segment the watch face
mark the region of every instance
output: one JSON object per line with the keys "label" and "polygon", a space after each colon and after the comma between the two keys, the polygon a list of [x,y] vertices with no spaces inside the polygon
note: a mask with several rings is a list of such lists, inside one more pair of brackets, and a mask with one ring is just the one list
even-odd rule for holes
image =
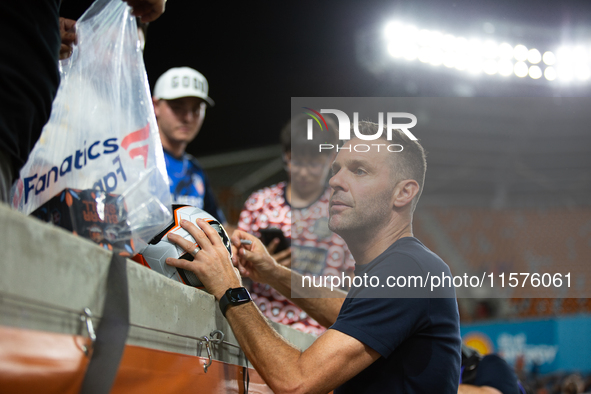
{"label": "watch face", "polygon": [[235,289],[231,289],[230,294],[230,299],[231,303],[238,303],[251,300],[250,294],[248,292],[245,288],[239,288]]}

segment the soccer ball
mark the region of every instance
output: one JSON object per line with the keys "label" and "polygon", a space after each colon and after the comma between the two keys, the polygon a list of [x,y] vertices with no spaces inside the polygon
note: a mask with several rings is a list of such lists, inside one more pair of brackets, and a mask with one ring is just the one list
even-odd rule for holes
{"label": "soccer ball", "polygon": [[196,247],[199,247],[194,238],[185,230],[180,225],[180,221],[184,219],[196,224],[196,219],[201,218],[210,224],[218,233],[230,256],[232,255],[230,240],[223,226],[211,215],[201,209],[192,206],[184,205],[172,205],[173,219],[171,223],[151,240],[146,247],[139,252],[133,259],[137,262],[169,278],[185,284],[199,288],[204,288],[202,283],[193,272],[170,266],[164,261],[169,257],[180,259],[193,260],[193,256],[181,247],[168,241],[167,234],[174,233],[194,243]]}

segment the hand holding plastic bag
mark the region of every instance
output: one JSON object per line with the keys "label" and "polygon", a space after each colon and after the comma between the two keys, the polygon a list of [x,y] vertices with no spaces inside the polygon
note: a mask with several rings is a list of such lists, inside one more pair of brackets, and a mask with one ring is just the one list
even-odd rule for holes
{"label": "hand holding plastic bag", "polygon": [[[104,224],[105,216],[101,210],[108,195],[115,204],[116,223],[110,223],[111,235],[119,240],[130,240],[136,251],[170,220],[170,197],[164,158],[138,38],[135,18],[131,16],[129,6],[120,0],[96,0],[76,24],[77,43],[70,58],[60,62],[61,82],[52,110],[52,114],[26,164],[21,170],[19,179],[13,188],[13,206],[26,214],[31,213],[67,188],[78,190],[95,190],[91,194],[96,200],[97,224]],[[82,229],[73,229],[81,234]]]}

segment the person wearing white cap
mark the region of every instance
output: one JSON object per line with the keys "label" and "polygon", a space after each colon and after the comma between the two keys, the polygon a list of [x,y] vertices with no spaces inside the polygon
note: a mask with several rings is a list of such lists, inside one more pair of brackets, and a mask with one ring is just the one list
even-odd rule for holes
{"label": "person wearing white cap", "polygon": [[187,204],[203,209],[215,217],[222,223],[226,222],[223,212],[219,208],[208,181],[206,174],[196,159],[185,151],[187,146],[198,134],[204,121],[207,106],[213,106],[214,102],[208,95],[208,82],[202,74],[189,67],[171,68],[160,76],[156,82],[153,93],[153,102],[166,162],[169,179],[170,189],[174,203]]}

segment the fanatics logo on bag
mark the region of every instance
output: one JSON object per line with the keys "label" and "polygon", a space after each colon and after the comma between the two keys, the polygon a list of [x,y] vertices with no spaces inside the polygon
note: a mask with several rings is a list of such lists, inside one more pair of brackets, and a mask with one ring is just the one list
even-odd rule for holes
{"label": "fanatics logo on bag", "polygon": [[[149,151],[149,140],[150,132],[149,123],[145,127],[137,131],[131,133],[124,137],[121,143],[122,148],[128,151],[129,156],[133,159],[137,157],[144,157],[144,168],[147,168],[148,155]],[[128,150],[131,145],[134,145],[135,147]]]}
{"label": "fanatics logo on bag", "polygon": [[[103,141],[99,140],[87,145],[85,141],[82,148],[77,150],[72,154],[65,157],[59,166],[54,166],[40,176],[38,173],[19,179],[13,201],[13,205],[17,204],[24,197],[24,205],[28,203],[31,193],[38,195],[58,182],[60,178],[74,171],[81,170],[103,156],[116,154],[119,150],[118,138],[109,138]],[[138,157],[143,158],[143,167],[147,168],[150,132],[149,123],[141,129],[130,133],[123,138],[120,145],[129,155],[132,160]],[[127,182],[127,177],[120,156],[116,155],[108,165],[113,167],[113,171],[105,171],[107,175],[100,176],[94,184],[92,189],[103,191],[110,193],[116,190],[119,182]]]}
{"label": "fanatics logo on bag", "polygon": [[[351,139],[351,124],[353,125],[354,138],[366,141],[374,141],[380,138],[384,131],[384,112],[378,112],[378,131],[372,135],[368,135],[362,134],[359,130],[359,112],[353,112],[353,122],[351,122],[349,116],[343,111],[336,109],[320,109],[320,112],[308,107],[302,107],[311,112],[305,112],[313,119],[309,119],[307,125],[307,140],[313,140],[313,128],[314,120],[320,127],[321,131],[328,130],[328,126],[322,114],[332,114],[336,116],[338,121],[338,136],[339,140],[347,141]],[[412,141],[418,140],[408,129],[416,126],[417,122],[416,116],[410,113],[402,112],[388,112],[386,115],[386,139],[391,142],[393,130],[400,130]],[[362,152],[366,152],[370,150],[370,145],[366,144],[358,144],[352,147],[355,151]],[[385,148],[390,152],[402,152],[403,146],[399,144],[391,144]],[[331,144],[319,144],[319,151],[326,150],[330,150],[336,147]],[[394,123],[394,119],[408,119],[411,123]],[[378,150],[386,144],[370,144],[373,146],[377,146]],[[342,148],[336,145],[337,152]]]}

